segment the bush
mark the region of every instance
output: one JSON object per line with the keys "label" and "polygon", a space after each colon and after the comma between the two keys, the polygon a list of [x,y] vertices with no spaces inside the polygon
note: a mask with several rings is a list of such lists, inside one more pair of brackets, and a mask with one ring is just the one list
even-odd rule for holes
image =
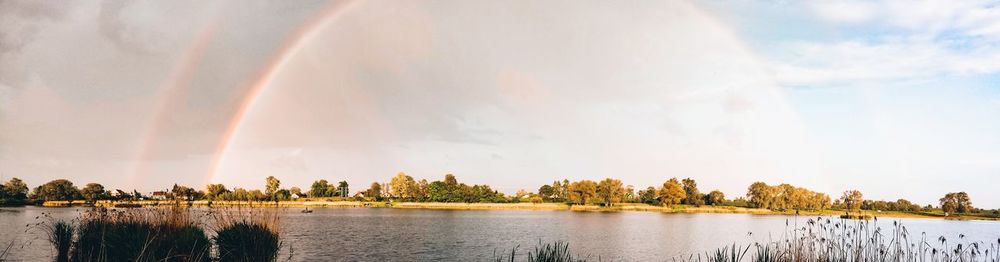
{"label": "bush", "polygon": [[71,250],[74,231],[74,229],[71,223],[61,220],[54,221],[48,226],[47,231],[50,243],[51,243],[56,251],[56,261],[62,262],[69,261],[70,257],[69,255]]}
{"label": "bush", "polygon": [[257,213],[231,212],[224,211],[216,214],[217,234],[214,239],[218,249],[218,255],[219,261],[275,261],[282,244],[279,233],[276,213],[263,211]]}
{"label": "bush", "polygon": [[97,209],[84,215],[79,225],[78,236],[72,255],[74,261],[98,261],[117,260],[140,261],[210,261],[210,242],[204,230],[191,219],[189,212],[178,208],[167,211],[107,211],[103,209]]}

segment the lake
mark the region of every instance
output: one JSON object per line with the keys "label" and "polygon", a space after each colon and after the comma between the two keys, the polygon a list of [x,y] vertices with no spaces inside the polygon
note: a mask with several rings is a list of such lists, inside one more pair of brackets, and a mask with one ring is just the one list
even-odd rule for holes
{"label": "lake", "polygon": [[[606,261],[658,261],[710,251],[733,243],[742,244],[781,238],[784,231],[815,217],[771,216],[736,214],[665,214],[650,212],[610,212],[534,211],[509,210],[463,211],[376,208],[326,208],[307,214],[291,209],[285,210],[281,220],[285,244],[282,261],[291,254],[291,261],[481,261],[492,259],[495,250],[498,254],[509,254],[511,247],[520,246],[518,255],[523,256],[539,242],[567,241],[573,254]],[[37,261],[54,253],[41,230],[27,225],[43,221],[45,212],[52,217],[70,219],[77,217],[83,208],[56,208],[24,207],[20,208],[0,208],[0,244],[15,243],[8,258],[12,261]],[[930,240],[943,235],[951,241],[957,241],[962,233],[967,241],[984,241],[995,244],[1000,234],[1000,223],[985,221],[957,221],[934,219],[903,219],[881,218],[878,223],[884,227],[890,227],[893,220],[900,221],[916,236],[925,231]]]}

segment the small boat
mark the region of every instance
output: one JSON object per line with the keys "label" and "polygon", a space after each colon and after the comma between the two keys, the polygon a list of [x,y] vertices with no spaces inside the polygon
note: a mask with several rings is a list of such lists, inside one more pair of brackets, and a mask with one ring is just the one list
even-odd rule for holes
{"label": "small boat", "polygon": [[301,210],[301,213],[313,213],[313,210],[311,210],[307,208],[303,209],[305,210]]}

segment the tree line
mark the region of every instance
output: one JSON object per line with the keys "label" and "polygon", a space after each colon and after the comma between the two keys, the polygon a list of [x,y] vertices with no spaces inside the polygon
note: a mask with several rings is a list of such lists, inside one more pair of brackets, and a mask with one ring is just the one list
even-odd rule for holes
{"label": "tree line", "polygon": [[[185,201],[203,200],[234,201],[284,201],[303,198],[336,198],[373,201],[445,202],[464,203],[515,203],[522,202],[612,206],[623,203],[642,203],[652,205],[730,206],[779,210],[818,210],[833,209],[854,211],[867,210],[913,212],[928,212],[936,209],[949,214],[984,213],[982,209],[974,208],[968,194],[964,192],[950,192],[940,199],[937,207],[931,205],[921,206],[904,199],[894,201],[866,200],[859,190],[846,190],[838,199],[832,199],[826,194],[788,184],[770,185],[763,182],[755,182],[748,187],[745,196],[729,199],[718,189],[703,194],[693,178],[669,178],[659,186],[637,190],[631,185],[625,185],[621,180],[610,178],[597,181],[587,180],[570,181],[566,179],[543,185],[533,192],[521,189],[512,195],[507,195],[492,188],[488,185],[460,183],[454,175],[448,173],[440,180],[416,179],[400,171],[386,183],[374,182],[367,188],[352,195],[347,180],[332,184],[326,180],[315,180],[305,193],[299,187],[283,188],[280,180],[273,176],[265,177],[264,190],[237,188],[230,189],[222,184],[209,184],[202,190],[175,184],[171,189],[144,195],[138,191],[108,190],[98,183],[89,183],[80,189],[67,179],[57,179],[36,187],[29,192],[28,187],[21,179],[13,178],[0,186],[0,205],[20,205],[54,200],[91,202],[101,200],[124,201],[158,199]],[[991,210],[995,214],[1000,215],[1000,210]]]}

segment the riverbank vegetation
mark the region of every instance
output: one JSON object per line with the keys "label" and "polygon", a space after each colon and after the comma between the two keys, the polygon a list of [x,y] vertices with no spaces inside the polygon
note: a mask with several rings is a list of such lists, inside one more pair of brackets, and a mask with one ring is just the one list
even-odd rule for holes
{"label": "riverbank vegetation", "polygon": [[28,199],[28,186],[21,180],[17,178],[13,178],[0,186],[0,206],[23,205],[27,203]]}
{"label": "riverbank vegetation", "polygon": [[759,242],[741,247],[736,245],[731,248],[721,248],[703,255],[690,256],[680,260],[695,261],[742,261],[746,260],[753,261],[1000,261],[1000,239],[994,241],[968,241],[962,234],[956,239],[949,239],[943,236],[932,237],[925,234],[915,235],[908,231],[906,226],[895,220],[890,228],[881,228],[875,220],[860,220],[832,219],[824,217],[818,217],[807,221],[805,225],[788,227],[780,239],[767,242]]}
{"label": "riverbank vegetation", "polygon": [[258,202],[274,202],[277,207],[279,202],[350,201],[367,203],[358,205],[368,207],[376,205],[371,203],[433,203],[501,203],[506,204],[529,203],[535,204],[556,203],[571,206],[594,206],[609,210],[619,210],[618,206],[642,205],[685,208],[706,206],[715,207],[732,207],[769,210],[782,214],[822,213],[850,217],[871,217],[877,215],[940,217],[960,219],[1000,219],[1000,209],[987,210],[974,207],[968,194],[964,192],[948,192],[935,205],[917,205],[905,199],[890,201],[865,199],[859,190],[847,190],[834,199],[827,194],[788,184],[770,185],[763,182],[749,184],[745,195],[729,198],[717,189],[703,194],[696,180],[689,178],[669,178],[659,186],[636,190],[634,186],[624,184],[621,180],[610,178],[597,181],[589,180],[571,181],[567,179],[543,185],[532,191],[522,189],[511,195],[504,194],[487,185],[462,183],[452,174],[445,175],[442,180],[416,179],[400,171],[385,183],[373,182],[365,189],[352,192],[347,181],[332,183],[325,180],[316,180],[304,191],[298,187],[284,188],[278,178],[272,176],[265,179],[264,190],[227,187],[221,184],[209,184],[202,190],[175,184],[171,189],[143,194],[137,191],[109,190],[96,183],[86,184],[81,190],[68,180],[57,179],[36,187],[29,194],[25,183],[15,178],[3,185],[0,203],[31,203],[40,204],[48,202],[50,206],[79,204],[92,205],[98,202],[125,202],[111,206],[127,206],[151,200],[161,203],[186,203],[190,205],[199,201],[209,206],[216,204],[226,206],[235,201]]}
{"label": "riverbank vegetation", "polygon": [[280,236],[279,217],[277,213],[267,210],[256,209],[246,210],[236,209],[234,210],[225,210],[212,213],[216,235],[213,239],[217,247],[217,253],[218,261],[241,261],[245,262],[256,261],[275,261],[282,246]]}
{"label": "riverbank vegetation", "polygon": [[[663,260],[699,262],[703,261],[724,262],[739,262],[743,261],[762,262],[819,261],[988,261],[1000,261],[1000,238],[995,241],[969,241],[961,234],[958,239],[950,239],[943,237],[930,237],[925,234],[915,235],[908,231],[905,225],[894,220],[891,227],[881,228],[876,221],[865,220],[830,219],[826,216],[807,220],[805,224],[789,226],[778,239],[746,244],[733,244],[699,254],[694,254]],[[540,243],[522,260],[516,259],[518,248],[514,247],[509,253],[493,254],[493,261],[553,261],[562,262],[587,260],[570,253],[569,243],[557,242],[545,244]],[[595,255],[588,253],[588,258]],[[597,256],[597,261],[602,260]]]}
{"label": "riverbank vegetation", "polygon": [[[574,258],[574,256],[570,251],[568,242],[557,241],[552,243],[543,243],[539,241],[532,251],[528,251],[527,256],[525,261],[532,262],[583,262],[587,259]],[[510,254],[498,254],[495,250],[493,256],[493,261],[500,262],[515,262],[517,257],[518,247],[511,248]]]}
{"label": "riverbank vegetation", "polygon": [[[72,221],[52,220],[41,224],[56,252],[55,261],[264,261],[274,261],[281,246],[276,214],[269,214],[265,211],[245,212],[229,210],[214,210],[196,217],[192,210],[180,208],[164,209],[116,209],[93,208],[88,210]],[[208,232],[214,232],[215,236],[210,238]],[[215,229],[210,231],[205,228]]]}

